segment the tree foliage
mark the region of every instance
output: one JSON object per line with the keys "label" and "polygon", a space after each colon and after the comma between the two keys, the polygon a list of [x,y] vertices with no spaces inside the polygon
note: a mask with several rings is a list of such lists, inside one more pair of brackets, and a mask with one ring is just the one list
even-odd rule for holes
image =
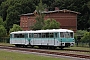
{"label": "tree foliage", "polygon": [[81,41],[81,39],[87,31],[85,30],[77,30],[75,34],[74,35],[76,40],[78,40],[79,37]]}
{"label": "tree foliage", "polygon": [[22,31],[21,27],[19,25],[15,24],[13,24],[13,26],[10,30],[9,32],[21,31]]}
{"label": "tree foliage", "polygon": [[86,32],[85,34],[84,32],[84,36],[80,39],[83,40],[85,42],[90,42],[90,32]]}
{"label": "tree foliage", "polygon": [[[54,8],[56,6],[60,8],[61,9],[68,9],[73,11],[77,11],[81,13],[82,14],[78,15],[78,21],[77,19],[78,24],[77,22],[77,28],[80,29],[84,30],[88,28],[90,25],[90,23],[87,22],[90,20],[90,16],[89,13],[90,15],[90,10],[87,6],[87,2],[89,2],[89,0],[55,0],[55,3],[53,4]],[[84,27],[81,27],[82,26]]]}
{"label": "tree foliage", "polygon": [[47,19],[46,21],[45,19],[45,24],[42,29],[56,29],[60,28],[60,23],[53,19]]}
{"label": "tree foliage", "polygon": [[7,33],[7,30],[5,29],[3,20],[0,15],[0,37],[5,37]]}
{"label": "tree foliage", "polygon": [[18,26],[20,22],[19,19],[20,15],[19,17],[20,14],[33,12],[34,8],[35,10],[35,5],[34,5],[32,0],[22,0],[24,1],[20,0],[6,0],[6,1],[2,3],[0,9],[1,9],[0,12],[1,14],[0,15],[4,18],[2,19],[6,22],[5,26],[6,24],[5,28],[6,27],[8,31],[9,31],[9,30],[13,25],[14,24],[18,24]]}
{"label": "tree foliage", "polygon": [[[36,5],[37,7],[37,13],[38,12],[41,12],[39,11],[38,10],[39,7],[37,5],[38,5],[38,4],[40,0],[0,0],[0,16],[2,16],[3,20],[4,22],[5,20],[5,26],[6,24],[5,29],[6,27],[9,32],[9,30],[13,25],[14,24],[18,24],[19,26],[20,21],[19,17],[21,17],[18,15],[26,13],[31,13],[36,9]],[[55,7],[59,7],[61,9],[66,9],[74,11],[77,11],[81,13],[82,14],[78,15],[77,22],[77,28],[80,29],[85,30],[90,27],[90,1],[88,0],[42,0],[42,4],[44,5],[45,4],[49,10],[54,10]],[[40,17],[36,18],[39,19],[39,18]],[[40,24],[42,25],[41,22]],[[40,9],[42,9],[41,7]]]}
{"label": "tree foliage", "polygon": [[0,37],[5,37],[7,33],[7,32],[4,26],[2,25],[0,25]]}
{"label": "tree foliage", "polygon": [[0,25],[4,25],[3,19],[2,19],[0,15]]}
{"label": "tree foliage", "polygon": [[77,30],[75,34],[78,36],[79,35],[80,36],[84,36],[84,33],[88,32],[85,30]]}
{"label": "tree foliage", "polygon": [[90,0],[87,4],[87,5],[90,10]]}
{"label": "tree foliage", "polygon": [[44,14],[42,13],[44,10],[43,3],[42,5],[42,0],[40,0],[40,4],[39,2],[38,6],[36,6],[35,14],[36,18],[36,23],[35,23],[33,27],[32,25],[32,29],[35,30],[41,30],[44,24]]}

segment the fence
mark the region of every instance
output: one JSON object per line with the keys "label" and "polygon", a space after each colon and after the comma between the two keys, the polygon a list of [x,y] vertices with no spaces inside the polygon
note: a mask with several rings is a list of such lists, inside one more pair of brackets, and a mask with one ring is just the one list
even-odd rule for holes
{"label": "fence", "polygon": [[90,41],[86,42],[81,41],[77,41],[75,45],[78,47],[90,47]]}
{"label": "fence", "polygon": [[9,43],[10,42],[10,38],[8,37],[2,37],[4,38],[0,38],[0,43]]}

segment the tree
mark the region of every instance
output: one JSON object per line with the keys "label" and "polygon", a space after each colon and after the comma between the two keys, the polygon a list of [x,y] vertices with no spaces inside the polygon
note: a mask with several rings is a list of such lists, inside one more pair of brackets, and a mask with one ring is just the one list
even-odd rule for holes
{"label": "tree", "polygon": [[82,38],[80,39],[84,42],[89,42],[89,48],[90,46],[90,32],[86,32]]}
{"label": "tree", "polygon": [[53,19],[48,19],[44,21],[45,23],[45,24],[42,29],[56,29],[60,28],[60,23]]}
{"label": "tree", "polygon": [[79,36],[77,35],[81,36],[84,36],[84,33],[88,32],[85,30],[77,30],[75,34],[75,35]]}
{"label": "tree", "polygon": [[42,0],[40,0],[40,2],[38,6],[36,6],[36,12],[35,10],[36,19],[36,23],[35,23],[33,27],[32,25],[32,29],[35,30],[41,30],[44,24],[44,13],[43,15],[44,8],[42,2]]}
{"label": "tree", "polygon": [[[3,20],[3,22],[4,20],[6,24],[4,25],[6,25],[5,28],[7,28],[8,32],[9,30],[13,25],[14,24],[19,24],[20,20],[19,19],[19,15],[26,13],[32,13],[36,8],[36,7],[38,4],[40,0],[22,0],[24,1],[20,0],[0,0],[0,16],[2,16]],[[90,27],[90,1],[88,0],[42,0],[42,4],[44,5],[45,3],[47,6],[48,10],[54,10],[55,7],[59,7],[61,9],[66,9],[74,11],[77,11],[81,13],[82,14],[78,15],[77,22],[77,27],[80,31],[81,29],[84,30]],[[43,24],[39,23],[38,21],[39,24],[42,24],[40,25],[39,26],[43,27],[41,25]],[[83,27],[80,26],[84,25],[83,26]],[[39,9],[38,11],[40,12]],[[36,25],[37,27],[37,24],[35,24]],[[42,6],[41,4],[40,6]]]}
{"label": "tree", "polygon": [[75,34],[74,35],[76,41],[80,41],[81,39],[84,35],[84,33],[88,32],[85,30],[77,30]]}
{"label": "tree", "polygon": [[88,42],[90,39],[90,33],[89,32],[87,32],[83,34],[85,35],[80,39],[83,40],[84,42]]}
{"label": "tree", "polygon": [[[85,29],[89,28],[90,24],[90,11],[89,7],[90,8],[89,4],[90,4],[89,0],[51,0],[53,1],[49,0],[47,4],[46,1],[48,0],[46,0],[42,3],[46,3],[49,9],[50,10],[54,10],[55,7],[57,7],[61,9],[66,9],[79,12],[82,14],[78,15],[77,22],[77,28],[80,30],[87,30]],[[87,2],[89,2],[88,5],[88,7],[87,6]],[[80,26],[84,25],[83,26],[83,27]],[[49,3],[49,4],[48,5],[48,3]],[[50,3],[51,3],[51,4],[50,5]]]}
{"label": "tree", "polygon": [[18,24],[18,26],[20,22],[19,17],[21,16],[18,16],[25,13],[29,13],[34,11],[35,9],[35,5],[32,0],[22,0],[24,1],[20,0],[7,0],[1,4],[0,9],[0,14],[5,22],[6,24],[5,25],[7,26],[5,26],[8,32],[9,30],[13,25],[14,24]]}
{"label": "tree", "polygon": [[90,0],[87,4],[87,5],[90,10]]}
{"label": "tree", "polygon": [[5,37],[7,33],[6,29],[5,29],[3,20],[0,15],[0,37]]}
{"label": "tree", "polygon": [[9,32],[21,31],[22,31],[21,27],[19,25],[15,24],[13,24],[13,26],[10,30]]}
{"label": "tree", "polygon": [[0,6],[2,2],[7,1],[5,0],[0,0]]}
{"label": "tree", "polygon": [[4,25],[3,19],[2,19],[0,15],[0,25]]}
{"label": "tree", "polygon": [[0,37],[5,37],[7,34],[7,32],[4,26],[2,25],[0,25]]}

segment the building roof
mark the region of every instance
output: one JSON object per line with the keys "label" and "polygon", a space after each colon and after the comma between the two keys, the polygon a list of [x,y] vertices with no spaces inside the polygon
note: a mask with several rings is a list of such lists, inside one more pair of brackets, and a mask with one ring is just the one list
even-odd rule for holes
{"label": "building roof", "polygon": [[[66,12],[77,14],[82,14],[78,12],[65,9],[62,10],[58,10],[50,11],[43,11],[42,13],[48,14],[51,13],[61,12],[68,13]],[[30,15],[34,15],[34,13],[28,13],[26,14],[22,14],[19,16],[24,16],[22,15],[26,16]],[[35,11],[36,11],[36,10],[35,9]]]}

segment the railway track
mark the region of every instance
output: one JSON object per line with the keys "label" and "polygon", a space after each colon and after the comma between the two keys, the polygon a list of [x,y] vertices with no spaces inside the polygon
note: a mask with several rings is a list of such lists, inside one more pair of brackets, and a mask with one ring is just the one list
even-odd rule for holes
{"label": "railway track", "polygon": [[80,50],[68,49],[63,49],[67,51],[71,51],[82,52],[90,52],[90,51],[86,50]]}
{"label": "railway track", "polygon": [[[89,52],[90,54],[90,51],[88,50],[80,50],[68,49],[63,49],[63,51],[69,51],[80,52]],[[14,47],[16,46],[6,46],[8,47]],[[5,46],[7,45],[0,45],[1,46]],[[57,49],[55,50],[59,50],[61,49]],[[53,50],[51,49],[49,49],[49,50]],[[33,49],[34,49],[34,48],[33,47]],[[48,49],[47,49],[47,50],[48,50]]]}
{"label": "railway track", "polygon": [[[75,57],[79,58],[90,59],[90,55],[86,55],[76,54],[71,53],[73,54],[68,53],[56,52],[50,51],[39,49],[33,49],[21,48],[14,47],[4,46],[0,46],[0,49],[4,49],[15,50],[23,51],[34,52],[41,53],[50,54],[57,55],[66,56]],[[85,52],[89,52],[87,51],[82,51]],[[80,49],[79,51],[81,52]],[[76,50],[75,49],[75,51],[76,51]],[[77,49],[77,51],[78,51],[78,50]]]}

